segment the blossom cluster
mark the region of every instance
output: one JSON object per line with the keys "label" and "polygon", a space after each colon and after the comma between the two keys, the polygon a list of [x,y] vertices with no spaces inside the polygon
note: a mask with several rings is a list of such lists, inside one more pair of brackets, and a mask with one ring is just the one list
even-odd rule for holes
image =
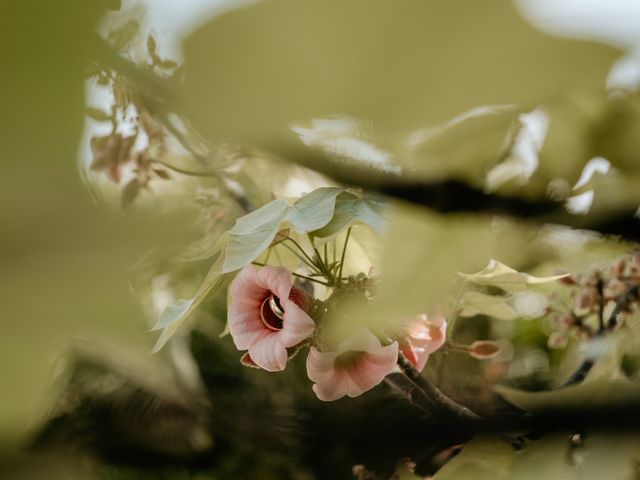
{"label": "blossom cluster", "polygon": [[558,314],[555,319],[557,329],[549,338],[549,346],[554,348],[563,347],[567,342],[569,337],[573,335],[585,340],[622,326],[629,315],[639,307],[640,269],[640,252],[633,253],[616,259],[605,269],[592,272],[587,275],[568,277],[562,281],[573,288],[572,295],[572,306],[568,311],[564,311]]}
{"label": "blossom cluster", "polygon": [[237,275],[231,285],[231,300],[228,307],[229,329],[236,347],[245,352],[242,358],[243,364],[260,368],[270,372],[277,372],[285,369],[288,359],[302,347],[309,346],[306,364],[308,378],[314,383],[313,390],[320,400],[331,401],[345,396],[356,397],[373,388],[397,368],[398,355],[402,353],[417,370],[423,370],[429,356],[445,343],[446,321],[441,316],[431,320],[425,315],[421,315],[409,322],[403,336],[397,339],[380,338],[365,326],[357,328],[334,348],[330,350],[322,348],[317,340],[318,320],[313,318],[315,301],[302,289],[294,286],[292,273],[284,267],[264,266],[257,271],[251,266],[245,266]]}

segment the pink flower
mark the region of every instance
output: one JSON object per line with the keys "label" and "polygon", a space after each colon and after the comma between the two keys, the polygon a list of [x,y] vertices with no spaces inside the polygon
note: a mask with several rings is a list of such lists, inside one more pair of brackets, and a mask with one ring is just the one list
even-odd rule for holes
{"label": "pink flower", "polygon": [[428,319],[427,314],[420,314],[414,321],[410,323],[407,330],[407,335],[400,342],[400,350],[414,367],[419,371],[423,369],[428,359],[429,355],[436,351],[444,344],[446,336],[446,322],[443,316],[437,315],[432,319]]}
{"label": "pink flower", "polygon": [[228,318],[230,333],[238,350],[248,350],[248,356],[256,365],[270,372],[284,370],[288,357],[287,348],[295,346],[311,336],[315,327],[314,320],[305,312],[309,307],[308,296],[302,291],[292,286],[292,274],[284,267],[264,267],[257,272],[250,266],[245,266],[234,279],[231,285],[231,301],[228,308]]}
{"label": "pink flower", "polygon": [[310,379],[314,382],[313,389],[319,399],[325,401],[332,401],[347,395],[352,398],[360,395],[382,382],[386,375],[392,372],[397,363],[398,351],[398,343],[394,342],[387,346],[382,346],[378,338],[366,329],[362,328],[340,344],[336,351],[328,352],[320,352],[315,347],[311,347],[307,360],[307,372]]}

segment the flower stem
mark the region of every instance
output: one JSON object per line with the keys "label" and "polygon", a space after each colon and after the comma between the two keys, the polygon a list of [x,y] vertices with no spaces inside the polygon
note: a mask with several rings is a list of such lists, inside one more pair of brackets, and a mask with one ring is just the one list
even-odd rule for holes
{"label": "flower stem", "polygon": [[282,242],[281,244],[290,251],[299,259],[306,265],[314,271],[316,270],[315,264],[314,266],[308,259],[307,261],[306,255],[301,257],[300,253],[286,243]]}
{"label": "flower stem", "polygon": [[218,175],[209,172],[199,171],[192,171],[180,168],[160,160],[155,159],[151,162],[156,164],[161,165],[168,169],[181,174],[189,176],[218,178]]}
{"label": "flower stem", "polygon": [[316,267],[314,260],[309,257],[309,256],[301,246],[301,245],[292,238],[291,237],[287,237],[284,241],[288,240],[292,242],[310,263],[310,266],[317,269],[317,265]]}
{"label": "flower stem", "polygon": [[347,247],[352,227],[349,227],[346,236],[342,252],[341,257],[338,276],[338,283],[341,284],[343,280],[342,273],[343,275],[343,268],[345,257]]}
{"label": "flower stem", "polygon": [[398,365],[404,374],[415,386],[419,388],[426,397],[439,409],[452,415],[452,416],[461,420],[476,422],[482,421],[482,418],[465,407],[457,403],[446,395],[416,370],[402,353],[399,353],[398,360]]}

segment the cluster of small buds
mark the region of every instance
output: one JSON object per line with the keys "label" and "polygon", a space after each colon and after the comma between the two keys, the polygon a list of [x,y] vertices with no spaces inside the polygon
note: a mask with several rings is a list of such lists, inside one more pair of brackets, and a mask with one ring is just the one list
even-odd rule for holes
{"label": "cluster of small buds", "polygon": [[554,321],[558,330],[549,337],[548,345],[552,348],[560,348],[565,346],[570,335],[577,335],[581,340],[586,340],[607,330],[612,330],[624,323],[629,314],[638,308],[638,289],[640,285],[640,250],[629,255],[616,259],[608,268],[580,277],[575,276],[564,278],[561,282],[575,289],[572,295],[572,307],[570,311],[559,314]]}

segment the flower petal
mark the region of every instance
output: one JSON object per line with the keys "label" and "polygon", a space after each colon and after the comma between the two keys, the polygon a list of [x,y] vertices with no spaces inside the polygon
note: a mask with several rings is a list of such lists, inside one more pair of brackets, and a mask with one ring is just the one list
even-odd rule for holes
{"label": "flower petal", "polygon": [[398,343],[396,342],[388,346],[382,347],[376,352],[368,353],[355,364],[347,370],[351,381],[349,392],[350,397],[357,396],[369,390],[382,382],[387,375],[393,371],[397,363],[398,349]]}
{"label": "flower petal", "polygon": [[281,343],[286,347],[291,347],[298,344],[312,335],[315,328],[315,324],[311,317],[306,313],[291,300],[280,300],[284,310],[283,327],[277,334],[280,338]]}
{"label": "flower petal", "polygon": [[290,271],[283,267],[275,267],[265,266],[258,271],[256,277],[257,283],[259,286],[272,292],[279,297],[280,301],[284,299],[288,299],[292,286],[292,275]]}
{"label": "flower petal", "polygon": [[381,348],[380,340],[367,329],[363,327],[360,327],[353,331],[351,335],[342,342],[338,347],[337,351],[340,353],[351,351],[374,352]]}
{"label": "flower petal", "polygon": [[331,379],[328,381],[314,384],[312,388],[318,398],[323,401],[334,401],[348,394],[348,382],[349,380],[347,376],[344,372],[335,372]]}
{"label": "flower petal", "polygon": [[310,348],[306,363],[308,377],[312,382],[323,383],[331,381],[334,374],[334,362],[337,355],[335,352],[321,352],[312,346]]}
{"label": "flower petal", "polygon": [[249,348],[249,353],[252,359],[257,365],[270,372],[283,371],[285,368],[288,357],[286,349],[280,342],[277,334],[272,332],[256,340]]}
{"label": "flower petal", "polygon": [[228,323],[230,332],[235,345],[238,350],[247,350],[257,340],[268,334],[269,332],[262,323],[259,316],[259,305],[254,305],[250,303],[237,301],[234,297],[228,307]]}
{"label": "flower petal", "polygon": [[241,303],[260,304],[268,294],[268,289],[264,288],[258,283],[257,274],[253,267],[249,265],[247,265],[238,273],[231,284],[230,289],[232,301],[236,303]]}

